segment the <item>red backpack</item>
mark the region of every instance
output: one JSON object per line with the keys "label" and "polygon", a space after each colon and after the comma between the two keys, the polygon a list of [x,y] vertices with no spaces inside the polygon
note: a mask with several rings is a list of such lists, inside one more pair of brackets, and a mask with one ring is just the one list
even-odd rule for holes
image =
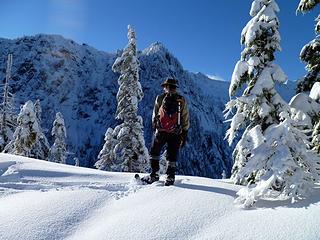
{"label": "red backpack", "polygon": [[167,93],[163,99],[162,102],[161,107],[160,105],[158,116],[159,114],[159,129],[160,131],[164,131],[168,133],[178,133],[181,129],[181,111],[182,101],[183,101],[181,96],[175,93]]}

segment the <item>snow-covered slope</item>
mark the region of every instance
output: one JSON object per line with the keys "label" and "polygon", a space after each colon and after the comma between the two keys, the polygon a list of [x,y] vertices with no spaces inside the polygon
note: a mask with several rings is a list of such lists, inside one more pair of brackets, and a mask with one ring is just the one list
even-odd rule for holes
{"label": "snow-covered slope", "polygon": [[[112,72],[111,67],[115,59],[122,51],[112,54],[99,51],[85,44],[80,45],[71,40],[55,35],[38,35],[31,37],[24,37],[16,40],[0,39],[0,79],[4,79],[6,55],[13,52],[13,78],[11,82],[11,90],[15,95],[17,112],[20,105],[29,100],[41,99],[43,111],[43,128],[48,129],[47,136],[52,144],[52,140],[49,135],[56,112],[61,111],[64,117],[67,129],[67,138],[68,150],[72,153],[68,159],[68,163],[73,164],[73,158],[76,157],[80,159],[81,166],[92,167],[103,144],[103,140],[106,129],[116,125],[114,117],[116,106],[116,95],[118,88],[117,80],[118,76]],[[223,113],[224,105],[228,99],[228,92],[229,82],[215,81],[200,73],[191,73],[183,69],[178,60],[160,43],[154,43],[150,47],[139,52],[139,59],[141,63],[140,78],[144,93],[144,97],[140,105],[140,113],[144,120],[145,137],[148,148],[152,139],[151,126],[151,114],[156,95],[162,92],[160,84],[166,77],[171,76],[179,79],[181,93],[185,95],[189,104],[191,120],[191,127],[188,138],[188,143],[181,153],[177,171],[182,174],[212,177],[220,177],[223,170],[230,171],[232,165],[231,150],[224,138],[227,126],[224,122]],[[282,88],[286,99],[293,95],[293,84],[289,84],[288,89]]]}
{"label": "snow-covered slope", "polygon": [[134,174],[124,173],[114,173],[53,163],[0,153],[0,239],[21,240],[33,240],[44,239],[48,240],[65,239],[85,240],[89,239],[122,240],[126,239],[139,240],[162,239],[191,239],[195,240],[212,239],[219,240],[267,240],[271,239],[284,240],[318,240],[320,235],[320,189],[316,190],[315,195],[308,199],[292,205],[286,201],[262,201],[258,202],[255,209],[245,210],[235,206],[233,202],[239,187],[232,184],[227,180],[218,180],[196,177],[178,176],[176,186],[164,187],[162,181],[146,186],[135,184],[132,180]]}

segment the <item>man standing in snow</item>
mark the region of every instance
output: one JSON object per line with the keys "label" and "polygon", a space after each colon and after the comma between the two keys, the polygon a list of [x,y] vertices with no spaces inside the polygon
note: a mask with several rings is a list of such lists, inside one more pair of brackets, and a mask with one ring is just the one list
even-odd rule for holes
{"label": "man standing in snow", "polygon": [[152,124],[154,132],[154,137],[150,151],[151,174],[141,179],[150,184],[159,180],[159,173],[158,175],[159,167],[160,153],[165,144],[167,144],[167,153],[166,157],[167,161],[167,170],[166,172],[167,176],[165,184],[166,186],[173,185],[175,180],[176,163],[178,156],[179,149],[185,145],[187,137],[187,133],[189,128],[189,114],[186,101],[184,97],[177,93],[178,81],[169,77],[160,85],[164,88],[164,93],[156,97],[152,118]]}

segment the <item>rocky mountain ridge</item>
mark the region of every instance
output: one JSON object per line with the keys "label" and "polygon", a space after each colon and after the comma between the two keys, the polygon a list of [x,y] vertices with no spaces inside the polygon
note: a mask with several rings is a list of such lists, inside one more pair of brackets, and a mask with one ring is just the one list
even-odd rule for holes
{"label": "rocky mountain ridge", "polygon": [[[64,115],[67,131],[67,143],[70,154],[67,162],[73,165],[73,158],[78,157],[81,166],[92,167],[104,143],[103,139],[107,128],[115,126],[116,94],[118,90],[118,75],[112,72],[111,67],[116,58],[122,52],[110,53],[99,51],[85,44],[81,45],[57,35],[40,35],[20,38],[14,40],[0,39],[0,80],[5,79],[6,58],[8,53],[13,53],[12,79],[10,83],[11,92],[15,95],[15,105],[18,113],[20,105],[29,100],[40,99],[42,107],[42,127],[47,130],[46,135],[51,143],[50,133],[55,114],[58,110]],[[231,148],[224,139],[225,132],[228,126],[224,122],[223,113],[224,105],[228,100],[228,94],[229,82],[213,80],[200,73],[192,73],[184,70],[180,62],[162,44],[157,42],[145,49],[138,52],[140,63],[140,81],[145,95],[139,106],[139,113],[143,118],[146,143],[149,148],[152,137],[151,124],[152,109],[156,95],[162,92],[160,84],[167,77],[176,77],[179,81],[179,90],[186,98],[189,105],[191,126],[188,137],[188,143],[181,152],[178,167],[179,174],[202,176],[216,178],[220,178],[223,170],[229,172],[232,165]],[[288,86],[282,87],[281,91],[286,99],[293,95],[294,84],[288,84]]]}

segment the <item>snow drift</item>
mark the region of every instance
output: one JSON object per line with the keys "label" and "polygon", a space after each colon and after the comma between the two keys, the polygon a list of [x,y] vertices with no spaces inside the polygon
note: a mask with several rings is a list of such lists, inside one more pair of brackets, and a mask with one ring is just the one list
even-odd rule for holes
{"label": "snow drift", "polygon": [[175,185],[170,187],[163,187],[163,180],[148,186],[134,184],[132,180],[134,175],[130,173],[114,173],[48,162],[6,154],[0,154],[0,239],[20,240],[43,239],[49,240],[58,239],[94,240],[131,239],[137,240],[152,239],[199,239],[241,240],[246,239],[265,240],[269,239],[286,240],[318,240],[320,235],[320,190],[316,189],[315,193],[311,198],[292,204],[288,201],[259,201],[252,210],[245,210],[236,206],[233,202],[240,187],[231,184],[229,180],[218,180],[205,178],[185,176],[177,176],[177,181]]}

